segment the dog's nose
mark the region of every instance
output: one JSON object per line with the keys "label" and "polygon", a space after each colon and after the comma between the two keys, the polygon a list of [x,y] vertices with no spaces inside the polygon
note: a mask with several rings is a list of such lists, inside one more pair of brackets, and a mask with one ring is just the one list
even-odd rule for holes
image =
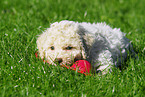
{"label": "dog's nose", "polygon": [[60,63],[63,61],[62,58],[57,58],[56,57],[55,62]]}

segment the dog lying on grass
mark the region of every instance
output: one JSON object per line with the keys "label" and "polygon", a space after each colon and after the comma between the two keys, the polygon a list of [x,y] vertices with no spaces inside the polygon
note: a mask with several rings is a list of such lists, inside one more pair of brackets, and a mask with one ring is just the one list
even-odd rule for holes
{"label": "dog lying on grass", "polygon": [[126,38],[124,33],[119,30],[121,29],[114,29],[104,23],[92,23],[94,24],[84,22],[80,23],[71,21],[64,20],[62,21],[53,23],[50,26],[44,33],[39,36],[37,40],[37,44],[39,55],[43,60],[44,58],[50,64],[56,65],[58,62],[60,65],[65,64],[73,64],[75,61],[83,59],[89,61],[92,65],[93,69],[95,69],[95,72],[101,71],[104,74],[108,73],[106,72],[111,72],[111,68],[114,64],[116,67],[121,65],[125,60],[126,59],[128,54],[133,53],[134,53],[132,46],[129,40],[129,39]]}

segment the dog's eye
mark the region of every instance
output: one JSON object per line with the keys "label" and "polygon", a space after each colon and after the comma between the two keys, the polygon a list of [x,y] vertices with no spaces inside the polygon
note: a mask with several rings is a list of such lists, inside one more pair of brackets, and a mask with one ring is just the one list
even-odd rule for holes
{"label": "dog's eye", "polygon": [[74,48],[70,46],[69,46],[68,46],[64,49],[66,50],[70,50]]}
{"label": "dog's eye", "polygon": [[51,46],[50,49],[53,50],[54,50],[54,46]]}

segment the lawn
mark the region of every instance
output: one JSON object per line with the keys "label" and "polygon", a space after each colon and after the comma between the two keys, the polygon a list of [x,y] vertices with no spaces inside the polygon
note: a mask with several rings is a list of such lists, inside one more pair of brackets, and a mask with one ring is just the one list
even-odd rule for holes
{"label": "lawn", "polygon": [[[145,94],[145,11],[144,7],[145,3],[145,0],[1,0],[0,3],[0,97],[20,97],[27,96],[31,97],[50,96],[60,97],[64,96],[87,97],[99,97],[104,96],[109,97],[113,96],[126,97],[143,97]],[[55,66],[49,65],[38,58],[35,57],[35,53],[37,50],[36,40],[39,34],[43,32],[51,23],[63,20],[69,20],[83,22],[89,22],[94,23],[101,22],[105,22],[109,25],[114,28],[120,28],[132,42],[134,50],[135,50],[139,58],[137,59],[128,58],[126,65],[121,72],[118,68],[113,68],[113,72],[102,76],[97,75],[89,76],[85,76],[76,72],[59,66]]]}

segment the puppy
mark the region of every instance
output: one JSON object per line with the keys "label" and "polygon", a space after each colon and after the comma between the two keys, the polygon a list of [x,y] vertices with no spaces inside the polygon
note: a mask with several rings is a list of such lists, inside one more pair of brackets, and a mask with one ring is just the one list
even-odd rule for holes
{"label": "puppy", "polygon": [[114,29],[104,23],[92,23],[94,24],[84,22],[80,23],[72,21],[62,20],[64,21],[56,22],[50,25],[50,28],[49,28],[40,35],[37,40],[37,44],[39,55],[43,60],[44,58],[50,64],[51,64],[55,65],[59,63],[60,65],[65,64],[71,64],[76,61],[79,60],[84,59],[90,62],[95,71],[96,72],[101,71],[103,75],[104,74],[111,72],[111,68],[114,64],[116,67],[121,65],[125,60],[127,56],[127,54],[132,53],[134,53],[132,46],[129,40],[129,39],[126,38],[124,33],[119,30],[121,29]]}

